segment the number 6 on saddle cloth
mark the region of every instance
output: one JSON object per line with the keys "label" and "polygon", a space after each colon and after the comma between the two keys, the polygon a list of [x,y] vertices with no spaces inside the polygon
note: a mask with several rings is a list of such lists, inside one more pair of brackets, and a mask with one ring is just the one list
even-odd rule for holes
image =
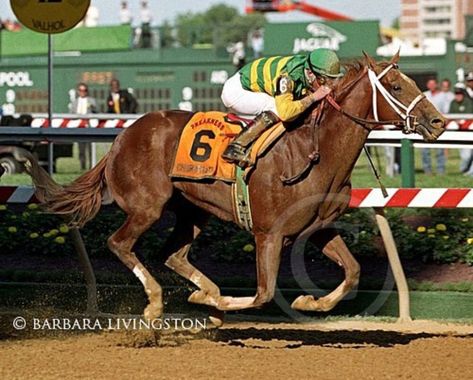
{"label": "number 6 on saddle cloth", "polygon": [[[170,174],[170,178],[177,179],[181,178],[193,180],[213,179],[229,182],[236,182],[236,165],[228,162],[221,158],[223,152],[234,137],[240,133],[243,127],[247,127],[246,121],[224,113],[212,111],[214,112],[199,112],[194,115],[184,128],[182,133],[174,156],[174,160]],[[284,133],[285,129],[282,123],[278,123],[263,134],[253,145],[250,156],[251,166],[247,169],[247,173],[255,163],[258,156],[262,155],[268,148],[275,141]]]}

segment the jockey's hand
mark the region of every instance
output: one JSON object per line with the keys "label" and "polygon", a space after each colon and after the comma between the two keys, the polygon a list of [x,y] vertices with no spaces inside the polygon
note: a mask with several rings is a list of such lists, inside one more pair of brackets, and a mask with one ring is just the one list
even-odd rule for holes
{"label": "jockey's hand", "polygon": [[314,101],[318,101],[324,98],[331,93],[332,89],[329,87],[325,85],[321,85],[323,86],[318,87],[315,92],[311,95],[313,97]]}

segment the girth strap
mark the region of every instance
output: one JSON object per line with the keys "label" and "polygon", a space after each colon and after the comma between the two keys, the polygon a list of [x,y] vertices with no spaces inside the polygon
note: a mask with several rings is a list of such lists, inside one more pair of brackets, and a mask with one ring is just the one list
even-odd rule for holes
{"label": "girth strap", "polygon": [[253,224],[251,210],[249,193],[249,189],[247,184],[244,178],[245,174],[243,169],[236,165],[236,179],[232,186],[232,192],[234,215],[237,222],[241,227],[248,231],[252,231]]}

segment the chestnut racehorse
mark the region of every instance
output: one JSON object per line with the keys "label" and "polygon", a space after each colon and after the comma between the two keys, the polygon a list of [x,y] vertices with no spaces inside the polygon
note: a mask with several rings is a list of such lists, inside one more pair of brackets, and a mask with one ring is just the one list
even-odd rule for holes
{"label": "chestnut racehorse", "polygon": [[[257,307],[270,301],[274,295],[283,244],[308,231],[317,231],[328,226],[344,212],[348,205],[351,187],[351,174],[371,129],[377,124],[390,120],[402,127],[406,133],[415,132],[421,134],[426,141],[435,141],[444,130],[445,121],[436,109],[422,94],[414,82],[397,68],[398,53],[388,62],[377,63],[365,53],[365,60],[347,66],[345,76],[334,83],[334,103],[325,105],[318,126],[318,143],[321,160],[294,184],[282,183],[281,174],[296,173],[307,164],[307,158],[313,151],[315,125],[306,124],[300,119],[298,128],[290,128],[269,152],[261,157],[249,179],[249,189],[253,219],[253,232],[256,244],[257,288],[254,297],[230,297],[220,295],[220,288],[189,262],[187,256],[192,242],[204,226],[211,213],[226,221],[234,221],[231,186],[221,181],[172,181],[169,175],[177,142],[184,127],[193,113],[177,111],[164,111],[146,114],[117,137],[111,149],[96,166],[67,186],[57,185],[32,159],[27,167],[34,180],[38,198],[50,211],[64,214],[80,226],[93,218],[103,203],[115,201],[127,215],[126,222],[108,238],[108,246],[118,257],[141,281],[150,302],[144,311],[145,317],[151,319],[163,315],[162,288],[132,252],[135,242],[150,226],[160,218],[165,208],[174,211],[178,220],[162,254],[167,258],[166,265],[193,283],[200,289],[191,294],[188,301],[212,306],[215,312]],[[319,299],[303,294],[295,300],[291,307],[301,310],[328,311],[358,283],[360,267],[339,235],[331,229],[331,233],[315,234],[324,254],[344,268],[346,278],[333,292]]]}

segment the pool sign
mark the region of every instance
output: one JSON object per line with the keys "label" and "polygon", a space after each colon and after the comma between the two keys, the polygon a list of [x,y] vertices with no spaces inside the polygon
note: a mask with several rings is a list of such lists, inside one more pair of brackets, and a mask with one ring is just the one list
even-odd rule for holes
{"label": "pool sign", "polygon": [[318,48],[326,48],[338,51],[340,48],[340,44],[346,41],[347,37],[330,26],[320,23],[312,23],[306,26],[306,31],[312,36],[308,38],[294,38],[293,53],[296,54],[303,52],[310,52]]}
{"label": "pool sign", "polygon": [[30,77],[30,73],[21,71],[19,72],[5,72],[1,71],[0,74],[0,88],[5,86],[10,87],[32,87],[34,84]]}
{"label": "pool sign", "polygon": [[69,30],[79,23],[85,16],[90,4],[90,0],[11,0],[10,3],[13,11],[20,22],[27,27],[37,32],[51,34],[60,33]]}

